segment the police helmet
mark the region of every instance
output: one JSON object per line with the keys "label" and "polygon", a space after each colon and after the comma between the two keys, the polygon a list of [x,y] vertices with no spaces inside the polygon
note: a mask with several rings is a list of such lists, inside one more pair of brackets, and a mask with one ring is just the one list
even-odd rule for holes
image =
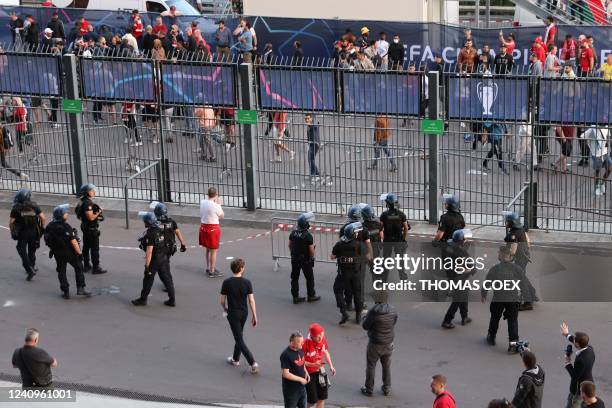
{"label": "police helmet", "polygon": [[342,238],[340,239],[344,242],[350,242],[354,240],[357,236],[363,229],[361,222],[354,222],[344,227],[343,234]]}
{"label": "police helmet", "polygon": [[460,204],[459,199],[452,194],[444,194],[443,197],[444,203],[446,207],[447,210],[455,212],[459,212],[460,210]]}
{"label": "police helmet", "polygon": [[85,184],[83,184],[80,189],[80,192],[81,196],[86,196],[90,191],[95,190],[96,190],[97,187],[93,184],[89,183]]}
{"label": "police helmet", "polygon": [[315,217],[313,213],[312,212],[308,212],[300,215],[297,219],[297,225],[298,229],[303,230],[308,230],[310,227],[310,221],[314,221]]}
{"label": "police helmet", "polygon": [[518,228],[522,227],[522,225],[520,221],[520,216],[517,214],[511,211],[503,211],[502,214],[503,215],[505,224],[510,226],[512,228]]}
{"label": "police helmet", "polygon": [[157,219],[154,213],[142,211],[138,213],[139,218],[141,218],[146,226],[148,227],[153,225],[157,223]]}
{"label": "police helmet", "polygon": [[155,201],[153,202],[152,202],[150,207],[153,211],[156,217],[159,219],[162,217],[167,216],[168,212],[167,206],[163,203]]}
{"label": "police helmet", "polygon": [[363,208],[361,212],[362,216],[365,221],[372,221],[376,219],[376,215],[373,208],[368,204],[366,204]]}
{"label": "police helmet", "polygon": [[447,241],[449,244],[454,245],[458,245],[464,242],[466,238],[471,238],[472,236],[472,231],[468,229],[459,229],[461,230],[457,230],[453,233],[452,238]]}
{"label": "police helmet", "polygon": [[390,208],[397,207],[398,205],[398,197],[393,193],[388,193],[381,195],[381,200],[385,202],[387,207]]}
{"label": "police helmet", "polygon": [[14,202],[15,204],[19,203],[23,203],[29,201],[30,201],[32,193],[30,189],[26,188],[21,188],[16,194],[14,198]]}
{"label": "police helmet", "polygon": [[68,213],[69,211],[70,205],[68,204],[61,204],[63,205],[56,206],[53,211],[53,219],[57,221],[62,221],[64,217],[64,215]]}
{"label": "police helmet", "polygon": [[358,222],[362,220],[362,216],[361,212],[363,208],[363,204],[353,204],[348,211],[347,216],[349,220],[354,222]]}

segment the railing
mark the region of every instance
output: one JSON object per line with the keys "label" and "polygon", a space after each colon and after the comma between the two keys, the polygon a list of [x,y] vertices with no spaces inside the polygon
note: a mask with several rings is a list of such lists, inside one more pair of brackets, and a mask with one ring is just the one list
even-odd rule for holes
{"label": "railing", "polygon": [[163,197],[163,193],[162,174],[161,161],[158,160],[146,166],[138,172],[127,179],[123,186],[125,206],[125,215],[126,229],[129,229],[129,200],[128,187],[132,181],[138,177],[152,168],[156,168],[157,185],[158,189],[157,193],[159,198]]}

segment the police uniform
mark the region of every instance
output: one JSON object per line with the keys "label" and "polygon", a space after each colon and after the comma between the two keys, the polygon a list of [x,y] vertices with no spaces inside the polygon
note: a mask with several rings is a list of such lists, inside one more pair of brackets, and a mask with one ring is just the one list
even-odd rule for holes
{"label": "police uniform", "polygon": [[306,229],[296,228],[290,234],[289,239],[291,246],[291,264],[292,268],[291,277],[291,294],[294,300],[299,300],[299,283],[300,271],[302,271],[306,280],[307,290],[307,295],[309,299],[314,299],[316,296],[313,270],[314,260],[310,255],[309,250],[309,246],[314,244],[313,235]]}
{"label": "police uniform", "polygon": [[[371,244],[372,250],[372,259],[368,263],[371,275],[374,281],[373,270],[373,265],[374,259],[380,256],[382,243],[380,234],[383,228],[382,223],[374,218],[370,220],[364,220],[363,223],[364,231],[366,231]],[[365,283],[366,282],[362,281],[362,291],[365,291]]]}
{"label": "police uniform", "polygon": [[153,247],[152,257],[150,263],[144,272],[143,285],[140,298],[132,302],[135,304],[142,305],[146,305],[148,297],[153,285],[155,274],[159,274],[159,278],[167,289],[169,298],[166,304],[174,307],[175,301],[175,292],[172,277],[170,273],[170,252],[162,228],[157,224],[149,226],[140,240],[140,247],[145,253],[149,245]]}
{"label": "police uniform", "polygon": [[35,202],[29,201],[15,203],[9,216],[14,219],[14,224],[11,233],[13,239],[17,240],[17,244],[16,248],[28,277],[29,281],[36,273],[36,251],[40,244],[40,238],[43,230],[39,216],[42,212],[39,206]]}
{"label": "police uniform", "polygon": [[341,240],[336,243],[332,250],[332,254],[337,258],[338,274],[333,287],[338,307],[343,315],[343,320],[346,321],[346,306],[344,296],[347,291],[354,300],[354,304],[356,315],[356,319],[359,320],[363,306],[363,299],[361,293],[361,280],[359,277],[363,262],[363,256],[365,252],[362,241],[356,238],[348,242]]}
{"label": "police uniform", "polygon": [[93,265],[93,272],[101,271],[100,264],[99,238],[100,236],[99,223],[99,219],[97,218],[91,221],[87,220],[85,215],[88,211],[92,211],[96,215],[100,210],[99,206],[86,196],[83,196],[75,211],[77,218],[81,220],[81,229],[83,233],[83,257],[85,270],[89,270],[91,265]]}
{"label": "police uniform", "polygon": [[[490,320],[487,340],[490,344],[494,344],[500,320],[502,316],[507,320],[509,342],[519,341],[518,328],[518,316],[520,301],[520,294],[518,290],[509,288],[500,290],[494,291],[490,306],[491,315]],[[485,279],[491,281],[495,280],[506,281],[521,281],[523,277],[523,273],[520,267],[511,262],[500,261],[500,263],[492,267],[487,274]],[[484,288],[481,290],[482,298],[486,298],[487,292]]]}
{"label": "police uniform", "polygon": [[176,231],[178,230],[178,226],[176,222],[171,218],[167,216],[162,216],[158,218],[159,224],[164,236],[166,245],[168,249],[168,253],[169,257],[173,256],[177,251],[178,248],[176,244]]}
{"label": "police uniform", "polygon": [[[445,328],[452,328],[452,322],[458,309],[461,317],[462,324],[468,323],[472,320],[468,320],[468,304],[469,290],[465,289],[466,290],[457,289],[452,292],[452,302],[445,315],[443,322],[443,328],[445,323],[451,326]],[[449,258],[453,259],[453,265],[457,265],[456,259],[461,258],[468,259],[470,256],[465,248],[457,244],[452,244],[444,247],[442,254],[443,259]],[[468,279],[472,272],[465,271],[447,270],[447,278],[456,281],[463,281]]]}
{"label": "police uniform", "polygon": [[[406,253],[407,245],[403,234],[404,224],[407,220],[406,214],[397,208],[389,208],[381,214],[380,218],[383,228],[383,257],[387,258],[391,256],[394,251],[396,255]],[[386,283],[388,279],[389,270],[385,269],[380,278]],[[400,279],[407,279],[408,277],[405,271],[399,270]]]}
{"label": "police uniform", "polygon": [[[334,287],[344,285],[344,301],[346,310],[353,310],[354,297],[354,293],[350,286],[345,286],[342,281],[343,279],[341,274],[337,274],[334,284]],[[356,279],[360,279],[362,289],[364,285],[364,271],[365,265],[362,258],[360,262],[357,266],[357,272]],[[369,241],[369,234],[368,230],[364,228],[359,233],[355,239],[363,244]],[[347,226],[355,222],[349,219],[339,230],[340,239],[344,235],[344,231]],[[362,305],[364,301],[363,289],[359,292]],[[365,246],[360,247],[366,252],[365,251]]]}
{"label": "police uniform", "polygon": [[445,243],[452,238],[454,232],[461,229],[465,228],[465,222],[463,217],[461,213],[456,211],[449,210],[441,216],[439,221],[438,230],[443,232],[443,237],[439,240],[443,243]]}
{"label": "police uniform", "polygon": [[523,271],[523,286],[521,287],[522,301],[528,304],[538,300],[535,289],[526,275],[526,267],[530,260],[530,253],[526,231],[522,226],[518,227],[515,226],[511,228],[507,228],[507,232],[504,241],[510,246],[515,243],[517,244],[517,249],[514,255],[514,263],[520,267]]}
{"label": "police uniform", "polygon": [[60,286],[65,298],[69,298],[69,285],[66,274],[66,270],[68,263],[72,266],[75,272],[77,288],[81,290],[85,288],[85,280],[82,265],[82,257],[74,251],[71,241],[78,240],[77,231],[66,222],[62,220],[54,220],[49,223],[45,229],[45,241],[50,250],[49,257],[53,256],[56,261],[56,269]]}

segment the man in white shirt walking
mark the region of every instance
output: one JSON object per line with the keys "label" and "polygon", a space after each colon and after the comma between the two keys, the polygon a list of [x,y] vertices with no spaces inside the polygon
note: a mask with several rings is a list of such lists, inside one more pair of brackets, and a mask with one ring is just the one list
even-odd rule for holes
{"label": "man in white shirt walking", "polygon": [[221,201],[218,196],[217,191],[214,187],[209,187],[206,199],[201,200],[200,206],[201,224],[199,234],[199,244],[205,248],[206,260],[206,273],[209,278],[216,278],[224,275],[215,268],[220,239],[221,230],[220,229],[219,220],[224,218],[224,213],[221,205]]}

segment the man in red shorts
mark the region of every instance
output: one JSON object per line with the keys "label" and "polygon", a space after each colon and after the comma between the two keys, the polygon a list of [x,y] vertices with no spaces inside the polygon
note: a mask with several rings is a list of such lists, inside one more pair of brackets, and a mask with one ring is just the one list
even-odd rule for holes
{"label": "man in red shorts", "polygon": [[218,196],[217,191],[213,186],[208,189],[208,197],[201,201],[200,206],[201,224],[199,234],[199,244],[206,249],[206,273],[209,278],[216,278],[224,275],[215,268],[220,239],[220,231],[219,220],[224,218],[224,213],[221,206],[221,202]]}

